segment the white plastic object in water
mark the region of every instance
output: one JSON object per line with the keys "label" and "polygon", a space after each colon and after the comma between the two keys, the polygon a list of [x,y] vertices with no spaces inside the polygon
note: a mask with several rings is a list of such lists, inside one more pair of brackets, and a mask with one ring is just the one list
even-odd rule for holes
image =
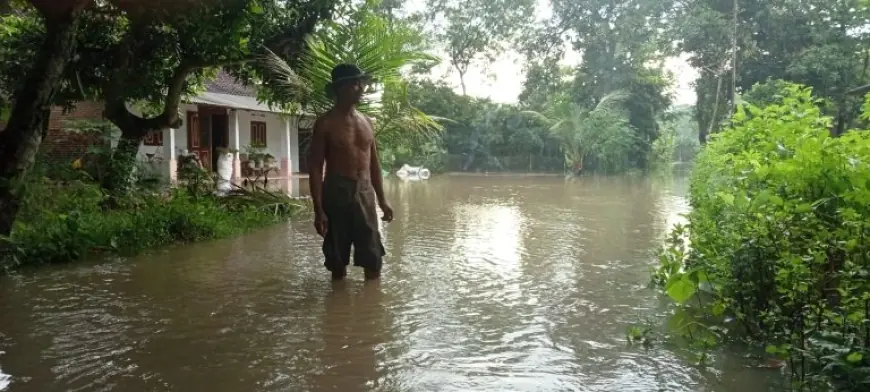
{"label": "white plastic object in water", "polygon": [[411,180],[426,180],[431,176],[431,172],[427,169],[422,167],[416,166],[409,166],[408,164],[404,164],[396,173],[399,178]]}
{"label": "white plastic object in water", "polygon": [[425,180],[430,178],[431,174],[431,173],[428,169],[424,168],[421,168],[418,173],[418,175],[420,178]]}

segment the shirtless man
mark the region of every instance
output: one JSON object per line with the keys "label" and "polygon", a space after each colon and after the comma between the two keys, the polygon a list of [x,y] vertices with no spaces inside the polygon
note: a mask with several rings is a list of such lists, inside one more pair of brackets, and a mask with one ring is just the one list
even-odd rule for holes
{"label": "shirtless man", "polygon": [[340,280],[345,277],[350,260],[351,244],[354,249],[354,265],[364,268],[366,280],[379,279],[385,252],[378,227],[376,203],[383,212],[382,220],[389,222],[393,219],[393,212],[384,196],[382,175],[371,120],[357,111],[355,106],[361,101],[366,85],[371,81],[369,76],[353,65],[341,64],[332,69],[332,81],[327,87],[327,93],[335,99],[336,104],[332,109],[317,119],[314,126],[309,158],[310,178],[310,189],[315,211],[314,225],[317,232],[324,239],[322,247],[325,258],[324,266],[332,273],[333,279]]}

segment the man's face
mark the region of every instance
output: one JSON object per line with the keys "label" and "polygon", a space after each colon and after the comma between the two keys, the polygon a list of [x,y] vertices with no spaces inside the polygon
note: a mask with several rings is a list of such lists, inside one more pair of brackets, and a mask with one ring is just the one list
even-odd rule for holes
{"label": "man's face", "polygon": [[360,102],[365,91],[366,85],[362,80],[356,80],[345,83],[341,86],[339,92],[341,97],[345,98],[348,102],[358,103]]}

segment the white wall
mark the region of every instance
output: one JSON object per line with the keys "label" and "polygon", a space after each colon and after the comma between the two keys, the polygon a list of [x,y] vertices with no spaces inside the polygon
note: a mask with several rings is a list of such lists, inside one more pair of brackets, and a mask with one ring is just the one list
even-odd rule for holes
{"label": "white wall", "polygon": [[[244,110],[238,110],[239,137],[240,153],[244,154],[251,139],[251,121],[266,122],[267,144],[266,151],[274,156],[280,161],[284,153],[281,147],[283,133],[286,129],[286,119],[290,120],[290,151],[291,157],[290,161],[291,167],[294,172],[298,171],[299,165],[298,132],[296,116],[283,117],[279,114]],[[163,138],[164,146],[150,146],[140,145],[138,153],[138,159],[143,162],[148,160],[146,154],[154,153],[156,157],[162,158],[163,164],[157,168],[163,175],[168,177],[170,153],[169,154],[170,130],[166,129]],[[175,132],[175,158],[188,148],[187,139],[187,111],[198,112],[197,105],[191,104],[183,104],[180,108],[180,115],[183,123]],[[230,123],[230,132],[232,132],[232,123]],[[232,144],[233,135],[229,137]]]}
{"label": "white wall", "polygon": [[[147,154],[151,153],[155,155],[155,163],[149,166],[151,171],[158,172],[166,179],[169,175],[171,154],[170,153],[170,129],[163,130],[163,146],[147,146],[141,143],[137,155],[137,159],[143,163],[148,161]],[[182,151],[187,148],[187,112],[191,111],[195,112],[198,111],[197,105],[191,104],[182,104],[179,109],[182,124],[175,132],[175,159]]]}
{"label": "white wall", "polygon": [[284,152],[281,146],[283,139],[283,134],[286,129],[286,121],[290,120],[290,163],[292,169],[298,168],[299,161],[298,150],[298,133],[297,122],[294,116],[282,116],[276,113],[255,112],[243,110],[239,110],[238,114],[240,149],[240,153],[246,153],[246,147],[250,144],[251,136],[251,121],[266,122],[266,134],[267,138],[265,151],[273,156],[278,160],[282,159]]}

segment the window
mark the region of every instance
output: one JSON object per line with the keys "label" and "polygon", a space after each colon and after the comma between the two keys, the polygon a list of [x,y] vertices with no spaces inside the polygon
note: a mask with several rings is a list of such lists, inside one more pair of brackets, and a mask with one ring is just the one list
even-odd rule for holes
{"label": "window", "polygon": [[252,121],[250,128],[251,132],[250,139],[250,145],[256,147],[267,147],[266,122]]}
{"label": "window", "polygon": [[148,131],[144,138],[143,144],[146,146],[163,146],[163,130],[157,130],[155,131]]}

